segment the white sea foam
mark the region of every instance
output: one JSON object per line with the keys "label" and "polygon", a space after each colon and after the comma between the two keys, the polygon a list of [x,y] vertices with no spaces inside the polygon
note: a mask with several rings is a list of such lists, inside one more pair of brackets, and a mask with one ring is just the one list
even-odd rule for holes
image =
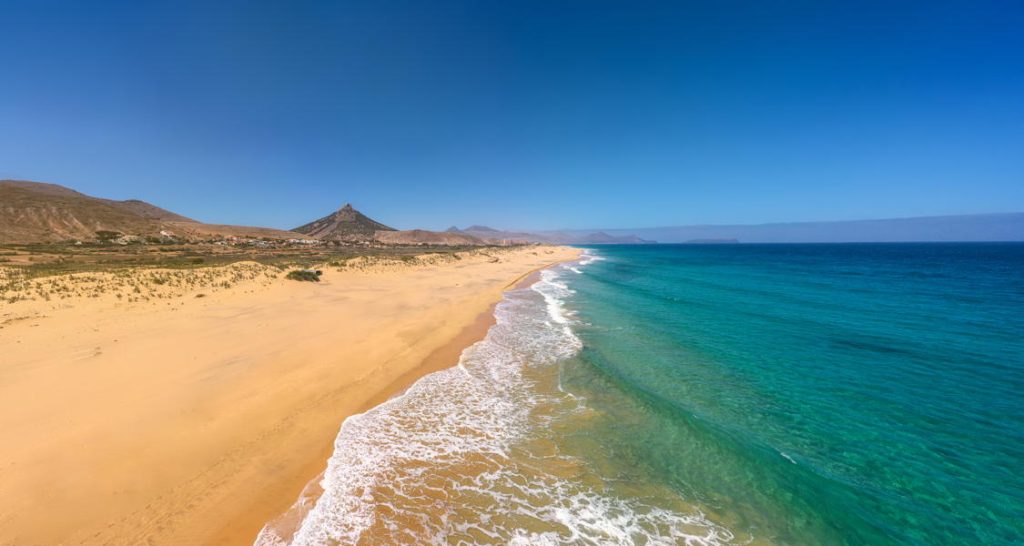
{"label": "white sea foam", "polygon": [[600,261],[607,259],[590,249],[584,249],[581,257],[577,264],[584,266],[588,265],[594,262]]}
{"label": "white sea foam", "polygon": [[610,495],[575,479],[545,468],[584,468],[582,462],[554,451],[535,454],[523,447],[532,436],[547,429],[543,408],[571,408],[580,402],[559,392],[546,393],[535,387],[536,372],[574,355],[582,347],[564,303],[573,293],[556,270],[546,270],[530,289],[509,292],[496,309],[496,322],[484,340],[465,350],[457,367],[426,376],[401,395],[361,415],[352,416],[343,423],[321,484],[324,491],[292,536],[283,536],[272,526],[264,527],[255,543],[259,546],[351,544],[691,544],[712,545],[731,541],[732,534],[696,513],[681,513]]}

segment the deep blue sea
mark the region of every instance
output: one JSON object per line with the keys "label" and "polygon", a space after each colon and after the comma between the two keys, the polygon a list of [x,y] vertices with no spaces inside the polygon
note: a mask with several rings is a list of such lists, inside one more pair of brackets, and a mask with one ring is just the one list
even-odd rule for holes
{"label": "deep blue sea", "polygon": [[534,285],[506,293],[486,338],[464,351],[458,366],[423,377],[403,395],[343,423],[316,501],[297,504],[299,526],[268,524],[257,545],[408,544],[715,546],[724,544],[841,545],[1007,545],[1024,543],[1024,244],[937,244],[745,245],[613,246],[592,247],[581,260],[545,270]]}
{"label": "deep blue sea", "polygon": [[562,388],[582,398],[600,416],[567,436],[580,457],[605,459],[621,481],[663,483],[733,532],[737,539],[789,544],[1024,544],[1024,244],[1001,244],[874,244],[601,246],[593,251],[603,259],[564,279],[574,293],[565,303],[574,313],[583,350],[561,366]]}

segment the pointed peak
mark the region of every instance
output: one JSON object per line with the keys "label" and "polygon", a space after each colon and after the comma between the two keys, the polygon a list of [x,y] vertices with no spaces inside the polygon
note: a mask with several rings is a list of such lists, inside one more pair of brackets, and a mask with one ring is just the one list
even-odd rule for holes
{"label": "pointed peak", "polygon": [[446,231],[447,232],[454,233],[458,233],[462,231],[458,228],[459,227],[452,225],[454,226],[449,227]]}
{"label": "pointed peak", "polygon": [[329,215],[307,224],[294,229],[295,231],[322,239],[337,240],[372,240],[375,231],[395,231],[394,229],[371,219],[355,209],[349,202]]}

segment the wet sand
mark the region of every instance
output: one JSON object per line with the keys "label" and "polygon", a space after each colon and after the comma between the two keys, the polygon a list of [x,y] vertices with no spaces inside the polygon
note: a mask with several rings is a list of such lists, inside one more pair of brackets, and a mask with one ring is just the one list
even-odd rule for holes
{"label": "wet sand", "polygon": [[482,337],[493,320],[491,310],[503,291],[536,269],[577,256],[577,249],[533,247],[430,263],[327,268],[320,284],[270,279],[236,281],[232,287],[198,297],[192,292],[153,301],[127,303],[112,296],[0,304],[0,426],[5,432],[0,448],[0,544],[251,544],[262,525],[287,510],[310,480],[322,471],[341,421],[393,396],[427,373],[455,364],[462,349]]}

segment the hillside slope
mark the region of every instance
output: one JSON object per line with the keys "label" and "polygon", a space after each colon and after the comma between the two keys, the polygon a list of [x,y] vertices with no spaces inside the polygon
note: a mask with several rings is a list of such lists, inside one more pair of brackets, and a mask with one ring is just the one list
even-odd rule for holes
{"label": "hillside slope", "polygon": [[70,240],[93,241],[99,238],[97,232],[112,232],[134,236],[160,236],[162,231],[187,239],[206,239],[226,237],[268,238],[279,239],[301,238],[300,234],[288,231],[266,228],[209,224],[202,223],[140,200],[119,201],[93,197],[60,185],[28,181],[0,180],[0,243],[44,243]]}
{"label": "hillside slope", "polygon": [[427,245],[450,246],[478,246],[486,244],[485,241],[467,234],[447,232],[440,232],[421,230],[388,231],[377,231],[374,238],[378,243],[396,245]]}
{"label": "hillside slope", "polygon": [[377,231],[397,231],[395,229],[373,220],[353,208],[351,204],[347,204],[338,210],[324,217],[294,229],[293,231],[319,239],[337,241],[372,241]]}
{"label": "hillside slope", "polygon": [[199,223],[197,221],[161,208],[140,200],[133,199],[122,201],[112,201],[108,200],[109,203],[147,219],[162,221]]}
{"label": "hillside slope", "polygon": [[138,235],[158,235],[161,229],[160,222],[136,213],[135,209],[154,207],[145,203],[122,206],[116,201],[94,198],[58,185],[18,181],[2,180],[0,184],[0,242],[23,242],[27,243],[52,242],[71,239],[88,240],[96,239],[96,231],[113,231]]}

